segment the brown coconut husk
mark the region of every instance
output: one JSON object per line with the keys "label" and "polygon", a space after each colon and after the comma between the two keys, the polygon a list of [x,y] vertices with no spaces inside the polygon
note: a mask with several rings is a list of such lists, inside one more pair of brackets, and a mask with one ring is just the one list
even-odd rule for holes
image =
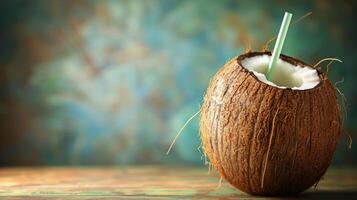
{"label": "brown coconut husk", "polygon": [[[260,185],[262,189],[263,187],[264,189],[264,182],[267,165],[272,142],[273,134],[270,135],[269,143],[268,152],[266,155],[264,162],[262,176]],[[201,107],[196,113],[191,116],[181,128],[180,130],[171,144],[167,154],[169,153],[172,147],[186,126],[187,124],[201,112]],[[341,61],[335,58],[324,58],[312,67],[314,68],[321,64],[322,62],[326,61],[330,61],[326,68],[327,69],[326,74],[329,72],[329,67],[333,61]],[[197,148],[202,148],[205,162],[205,165],[208,165],[208,173],[209,175],[212,169],[212,163],[207,160],[207,156],[204,149],[204,145],[203,147],[202,144]],[[346,100],[342,92],[337,88],[337,84],[338,84],[344,81],[343,80],[335,83],[335,88],[342,98],[345,105],[346,101]],[[352,139],[350,134],[346,133],[349,139],[348,145],[350,149],[352,144]],[[228,65],[234,63],[239,58],[234,58],[225,65]],[[275,118],[278,112],[275,113],[272,125],[273,128],[275,125]],[[316,187],[320,179],[321,178],[318,178],[314,185]],[[321,68],[318,68],[319,72],[319,76],[321,77]],[[248,54],[255,54],[257,53],[248,52]],[[302,63],[299,64],[307,65],[300,61],[297,61]],[[246,48],[250,51],[250,47]],[[270,52],[265,52],[263,54],[269,53]],[[346,109],[344,109],[344,110],[346,114]],[[346,107],[344,104],[344,108]],[[274,128],[271,129],[274,130]]]}
{"label": "brown coconut husk", "polygon": [[[252,194],[273,196],[295,194],[303,191],[318,182],[330,164],[342,130],[340,114],[336,98],[336,90],[323,72],[317,71],[321,82],[313,88],[304,90],[281,89],[264,83],[258,80],[253,73],[242,67],[241,61],[245,58],[267,54],[271,52],[249,52],[231,60],[220,69],[211,81],[206,93],[200,114],[200,132],[204,150],[217,172],[231,184],[242,191]],[[294,65],[310,66],[294,58],[282,54],[281,59]]]}

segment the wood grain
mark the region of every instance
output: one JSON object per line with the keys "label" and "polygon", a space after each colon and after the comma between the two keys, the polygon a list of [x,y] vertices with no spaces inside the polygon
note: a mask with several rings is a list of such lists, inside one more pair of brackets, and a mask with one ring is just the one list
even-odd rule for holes
{"label": "wood grain", "polygon": [[[223,181],[221,185],[219,183],[219,176],[215,173],[208,174],[207,168],[187,167],[150,166],[134,167],[48,167],[0,168],[0,199],[273,199],[255,196],[251,196],[235,189],[227,183]],[[311,189],[297,197],[293,197],[288,199],[334,199],[338,198],[343,199],[352,199],[357,197],[357,169],[335,169],[329,170],[319,184],[316,189]]]}

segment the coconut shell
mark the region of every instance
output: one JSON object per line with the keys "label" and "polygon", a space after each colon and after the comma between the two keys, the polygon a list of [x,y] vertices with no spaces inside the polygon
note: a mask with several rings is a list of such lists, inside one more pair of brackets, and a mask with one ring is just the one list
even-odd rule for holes
{"label": "coconut shell", "polygon": [[[241,61],[245,58],[266,54],[270,55],[270,52],[251,52],[239,56],[226,63],[216,74],[211,81],[207,90],[202,107],[200,122],[200,132],[204,151],[217,172],[226,180],[238,189],[254,195],[275,196],[296,194],[305,190],[319,181],[330,164],[338,141],[341,134],[341,119],[335,89],[324,73],[318,71],[318,75],[321,81],[318,85],[311,89],[303,90],[281,89],[259,81],[253,73],[242,67]],[[309,66],[301,61],[281,54],[281,59],[294,65]]]}

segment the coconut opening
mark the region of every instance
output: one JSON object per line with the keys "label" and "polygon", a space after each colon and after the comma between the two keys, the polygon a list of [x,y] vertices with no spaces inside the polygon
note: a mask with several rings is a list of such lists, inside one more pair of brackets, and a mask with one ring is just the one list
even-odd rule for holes
{"label": "coconut opening", "polygon": [[320,79],[318,75],[317,70],[307,66],[294,65],[281,59],[278,60],[272,79],[272,81],[267,80],[266,75],[269,63],[271,56],[269,55],[257,55],[259,56],[250,57],[246,58],[241,61],[242,66],[248,70],[254,73],[255,76],[261,81],[272,86],[279,88],[290,88],[294,90],[304,90],[313,88],[320,83]]}

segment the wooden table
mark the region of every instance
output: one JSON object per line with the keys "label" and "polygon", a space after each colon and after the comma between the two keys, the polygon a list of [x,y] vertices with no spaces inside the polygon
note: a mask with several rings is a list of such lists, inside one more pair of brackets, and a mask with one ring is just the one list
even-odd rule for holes
{"label": "wooden table", "polygon": [[[207,168],[187,167],[140,166],[142,167],[43,167],[19,168],[0,168],[0,199],[157,199],[166,199],[170,198],[175,199],[274,199],[248,195],[233,188],[229,184],[224,181],[220,184],[218,175],[214,173],[208,174]],[[296,197],[288,198],[292,199],[357,199],[357,169],[330,169],[320,182],[316,189],[312,189]]]}

